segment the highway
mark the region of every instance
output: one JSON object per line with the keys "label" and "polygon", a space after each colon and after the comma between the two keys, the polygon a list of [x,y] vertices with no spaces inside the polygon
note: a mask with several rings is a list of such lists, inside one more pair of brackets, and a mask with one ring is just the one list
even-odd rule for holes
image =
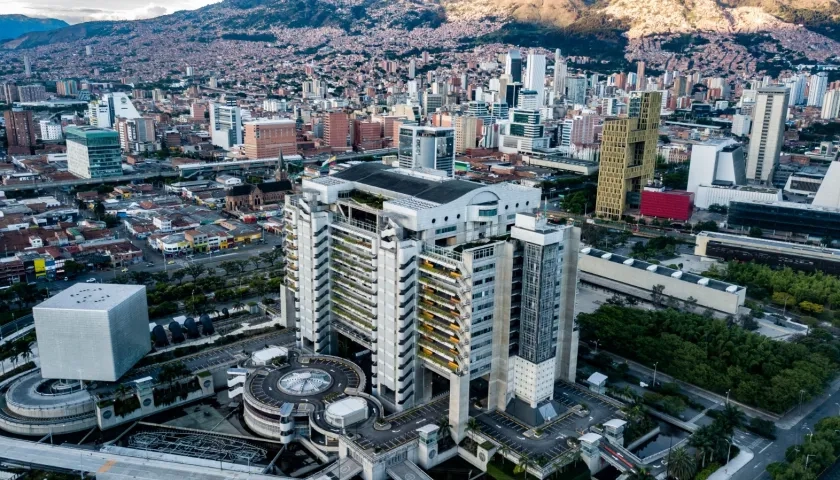
{"label": "highway", "polygon": [[[53,189],[70,186],[85,185],[102,185],[102,179],[79,179],[75,180],[70,180],[43,182],[45,181],[13,185],[0,185],[0,191],[20,191],[38,189]],[[156,177],[178,177],[179,173],[172,171],[156,171],[141,174],[127,175],[109,177],[108,181],[113,183],[128,182],[136,180],[143,180]]]}

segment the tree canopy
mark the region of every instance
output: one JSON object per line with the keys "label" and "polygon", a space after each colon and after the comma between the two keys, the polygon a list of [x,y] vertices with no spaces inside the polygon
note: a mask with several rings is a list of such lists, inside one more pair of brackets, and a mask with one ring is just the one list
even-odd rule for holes
{"label": "tree canopy", "polygon": [[836,374],[840,360],[840,342],[823,330],[815,329],[806,337],[798,337],[789,342],[778,342],[719,320],[673,310],[647,311],[616,305],[605,304],[592,314],[579,314],[578,319],[583,340],[597,339],[601,348],[647,365],[658,363],[658,370],[682,380],[721,394],[731,389],[731,396],[738,401],[774,412],[782,413],[799,403],[801,390],[806,400],[821,393],[824,387]]}

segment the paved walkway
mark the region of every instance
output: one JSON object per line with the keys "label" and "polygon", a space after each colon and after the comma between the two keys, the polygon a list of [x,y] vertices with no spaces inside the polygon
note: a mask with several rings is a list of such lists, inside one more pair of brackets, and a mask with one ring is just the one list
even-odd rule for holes
{"label": "paved walkway", "polygon": [[737,472],[746,465],[753,459],[754,455],[749,449],[742,447],[738,455],[726,465],[718,470],[708,477],[708,480],[728,480]]}

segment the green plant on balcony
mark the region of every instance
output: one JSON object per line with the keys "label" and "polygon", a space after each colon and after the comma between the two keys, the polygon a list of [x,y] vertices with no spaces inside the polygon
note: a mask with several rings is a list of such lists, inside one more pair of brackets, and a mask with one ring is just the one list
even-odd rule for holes
{"label": "green plant on balcony", "polygon": [[351,199],[358,203],[369,206],[380,211],[383,207],[383,203],[388,200],[388,199],[380,195],[375,195],[359,190],[353,190],[350,195]]}

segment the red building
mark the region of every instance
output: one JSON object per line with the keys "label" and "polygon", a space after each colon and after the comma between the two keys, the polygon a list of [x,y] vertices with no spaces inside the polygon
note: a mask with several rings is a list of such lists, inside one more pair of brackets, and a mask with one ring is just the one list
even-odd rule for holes
{"label": "red building", "polygon": [[686,221],[692,216],[693,204],[694,194],[686,191],[666,190],[663,188],[645,188],[642,193],[641,198],[641,215],[646,216],[673,220]]}

